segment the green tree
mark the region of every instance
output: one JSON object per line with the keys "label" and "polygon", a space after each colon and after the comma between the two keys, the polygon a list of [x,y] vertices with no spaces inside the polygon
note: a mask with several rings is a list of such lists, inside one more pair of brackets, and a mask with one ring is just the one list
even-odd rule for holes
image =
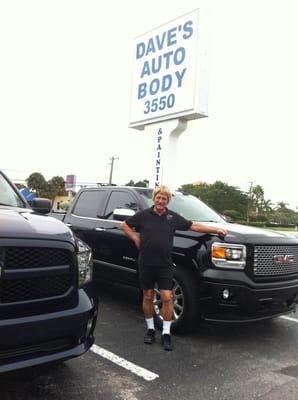
{"label": "green tree", "polygon": [[140,187],[148,187],[149,185],[149,181],[146,179],[143,180],[135,182],[132,180],[131,180],[124,186]]}
{"label": "green tree", "polygon": [[65,186],[65,180],[60,176],[55,176],[49,180],[47,184],[51,185],[55,194],[56,197],[56,195],[60,195],[62,196],[66,195]]}
{"label": "green tree", "polygon": [[222,182],[218,181],[213,184],[202,183],[198,185],[188,184],[183,185],[179,190],[195,196],[199,198],[220,213],[235,220],[246,220],[248,224],[250,221],[265,224],[271,222],[277,223],[283,225],[289,225],[298,224],[298,212],[287,208],[287,203],[281,201],[277,203],[277,206],[274,210],[271,200],[266,200],[264,194],[264,189],[259,185],[251,186],[248,193],[243,193],[236,187],[231,186]]}
{"label": "green tree", "polygon": [[40,192],[42,197],[48,198],[52,200],[54,200],[55,196],[59,195],[63,196],[66,195],[65,186],[65,182],[62,176],[54,176],[54,177],[47,181],[45,187],[44,185],[44,189]]}
{"label": "green tree", "polygon": [[273,210],[273,204],[269,198],[268,200],[264,200],[263,205],[263,209],[265,213],[271,213]]}
{"label": "green tree", "polygon": [[199,198],[220,213],[224,214],[225,211],[229,210],[228,213],[229,215],[233,214],[233,216],[237,215],[241,219],[245,219],[247,210],[248,198],[247,194],[243,193],[239,188],[229,185],[220,181],[217,181],[213,184],[202,183],[198,185],[189,184],[183,185],[180,189],[181,191],[186,193],[191,194]]}
{"label": "green tree", "polygon": [[65,182],[62,176],[55,176],[48,181],[47,182],[41,173],[35,172],[30,175],[26,180],[28,187],[29,191],[34,191],[38,197],[43,197],[54,200],[55,196],[60,195],[66,195],[65,186]]}
{"label": "green tree", "polygon": [[34,172],[26,179],[27,185],[29,190],[35,192],[36,196],[41,196],[41,192],[46,188],[47,183],[44,177],[41,173],[35,172]]}
{"label": "green tree", "polygon": [[149,181],[145,179],[144,180],[136,182],[134,186],[137,187],[148,187],[149,185]]}
{"label": "green tree", "polygon": [[255,207],[255,211],[257,215],[261,210],[262,210],[264,201],[264,191],[262,187],[263,186],[257,185],[255,186],[253,186],[251,191],[253,203]]}
{"label": "green tree", "polygon": [[298,213],[293,210],[288,208],[287,206],[288,204],[282,201],[279,201],[274,209],[270,214],[270,221],[281,225],[297,225],[298,223]]}
{"label": "green tree", "polygon": [[278,201],[280,202],[277,202],[277,205],[276,210],[282,210],[287,208],[286,206],[289,204],[282,201]]}

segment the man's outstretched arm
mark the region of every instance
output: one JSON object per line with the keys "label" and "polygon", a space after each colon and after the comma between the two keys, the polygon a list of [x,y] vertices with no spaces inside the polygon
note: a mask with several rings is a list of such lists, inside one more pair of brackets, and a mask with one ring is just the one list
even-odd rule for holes
{"label": "man's outstretched arm", "polygon": [[190,228],[190,230],[203,233],[210,233],[215,234],[220,236],[224,236],[227,234],[227,230],[222,228],[219,228],[211,226],[206,225],[201,223],[195,222],[193,222]]}

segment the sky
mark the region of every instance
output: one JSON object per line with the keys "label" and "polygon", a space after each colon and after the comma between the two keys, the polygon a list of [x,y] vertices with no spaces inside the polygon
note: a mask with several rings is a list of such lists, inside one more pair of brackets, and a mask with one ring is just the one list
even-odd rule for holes
{"label": "sky", "polygon": [[25,179],[33,172],[41,172],[47,180],[56,175],[76,174],[78,183],[108,182],[110,172],[110,159],[114,156],[113,182],[120,184],[147,179],[151,172],[148,145],[150,141],[146,132],[128,128],[133,59],[132,44],[135,38],[167,22],[198,8],[207,13],[210,26],[209,61],[208,117],[188,122],[187,130],[180,136],[177,157],[177,185],[201,181],[211,183],[219,180],[247,192],[252,182],[263,187],[266,199],[276,203],[282,200],[295,210],[298,205],[297,154],[298,111],[298,65],[297,42],[298,32],[296,0],[220,0],[175,2],[171,0],[92,1],[62,0],[0,0],[0,124],[1,146],[0,167],[14,181]]}

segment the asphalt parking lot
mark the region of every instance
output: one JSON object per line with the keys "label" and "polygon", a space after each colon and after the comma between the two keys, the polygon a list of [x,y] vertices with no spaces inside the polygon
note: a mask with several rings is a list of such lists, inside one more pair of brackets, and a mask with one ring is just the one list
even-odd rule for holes
{"label": "asphalt parking lot", "polygon": [[0,375],[0,400],[33,400],[37,399],[54,400],[92,399],[117,400],[169,399],[202,399],[206,400],[225,399],[297,400],[298,396],[298,313],[269,321],[237,326],[212,325],[203,323],[196,331],[188,336],[174,336],[175,351],[166,353],[162,348],[158,339],[153,346],[143,345],[144,325],[137,292],[131,289],[113,286],[102,286],[98,288],[100,299],[100,316],[96,330],[96,344],[91,351],[79,358],[70,360],[61,364],[53,364]]}

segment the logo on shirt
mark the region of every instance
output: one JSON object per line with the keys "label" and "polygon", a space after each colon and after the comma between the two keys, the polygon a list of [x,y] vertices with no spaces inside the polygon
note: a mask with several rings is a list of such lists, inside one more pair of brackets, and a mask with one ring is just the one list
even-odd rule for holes
{"label": "logo on shirt", "polygon": [[171,220],[173,217],[171,214],[167,214],[166,218],[167,220]]}

